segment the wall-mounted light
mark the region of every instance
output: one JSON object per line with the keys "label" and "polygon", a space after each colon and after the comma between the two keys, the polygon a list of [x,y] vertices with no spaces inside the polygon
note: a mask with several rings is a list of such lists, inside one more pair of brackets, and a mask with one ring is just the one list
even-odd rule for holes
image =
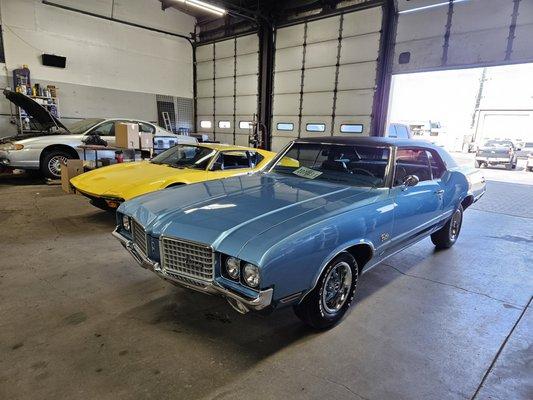
{"label": "wall-mounted light", "polygon": [[203,10],[209,12],[213,13],[219,16],[222,16],[226,14],[226,10],[222,8],[215,6],[200,0],[177,0],[185,5],[189,5]]}

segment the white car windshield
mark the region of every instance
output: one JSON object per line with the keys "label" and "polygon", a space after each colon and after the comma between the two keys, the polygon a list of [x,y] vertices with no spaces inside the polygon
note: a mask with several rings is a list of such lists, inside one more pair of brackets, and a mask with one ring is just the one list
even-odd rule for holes
{"label": "white car windshield", "polygon": [[85,119],[81,120],[69,125],[67,127],[72,134],[81,134],[85,132],[96,125],[101,123],[101,122],[105,121],[104,119],[96,118],[92,118],[88,119]]}
{"label": "white car windshield", "polygon": [[384,185],[386,180],[386,172],[391,150],[387,147],[381,147],[354,145],[344,145],[309,143],[294,143],[282,158],[278,158],[271,171],[276,173],[285,174],[304,179],[323,180],[338,183],[344,183],[348,185],[376,187]]}

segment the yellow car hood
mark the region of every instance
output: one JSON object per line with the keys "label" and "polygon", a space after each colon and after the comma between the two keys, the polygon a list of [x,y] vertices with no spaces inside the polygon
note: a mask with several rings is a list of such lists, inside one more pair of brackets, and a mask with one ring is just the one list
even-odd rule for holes
{"label": "yellow car hood", "polygon": [[179,169],[159,164],[155,164],[145,161],[141,162],[121,163],[101,168],[82,174],[71,179],[71,184],[78,190],[87,194],[99,197],[117,197],[126,200],[139,195],[164,188],[173,183],[192,183],[202,180],[206,171],[190,169]]}

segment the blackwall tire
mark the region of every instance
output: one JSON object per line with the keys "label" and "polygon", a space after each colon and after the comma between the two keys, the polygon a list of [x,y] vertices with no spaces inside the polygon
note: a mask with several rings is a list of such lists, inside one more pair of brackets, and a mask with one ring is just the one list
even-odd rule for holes
{"label": "blackwall tire", "polygon": [[346,252],[343,252],[336,256],[326,267],[322,273],[315,288],[302,300],[302,302],[294,307],[295,314],[306,324],[316,329],[321,330],[329,329],[336,325],[343,317],[351,304],[356,290],[359,274],[357,263],[353,256]]}
{"label": "blackwall tire", "polygon": [[463,209],[460,204],[459,207],[455,210],[450,219],[442,228],[435,232],[431,235],[431,239],[436,248],[441,249],[446,249],[451,247],[454,245],[458,238],[461,230],[463,217]]}

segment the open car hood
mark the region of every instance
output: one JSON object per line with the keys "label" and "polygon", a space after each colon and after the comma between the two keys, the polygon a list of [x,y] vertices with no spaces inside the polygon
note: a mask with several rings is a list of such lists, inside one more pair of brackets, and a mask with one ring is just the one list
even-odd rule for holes
{"label": "open car hood", "polygon": [[21,93],[14,92],[10,90],[5,89],[3,93],[8,100],[17,106],[25,110],[27,114],[33,118],[42,128],[44,130],[49,130],[54,127],[64,128],[68,133],[70,131],[61,123],[59,119],[54,116],[50,113],[42,106],[31,98]]}

